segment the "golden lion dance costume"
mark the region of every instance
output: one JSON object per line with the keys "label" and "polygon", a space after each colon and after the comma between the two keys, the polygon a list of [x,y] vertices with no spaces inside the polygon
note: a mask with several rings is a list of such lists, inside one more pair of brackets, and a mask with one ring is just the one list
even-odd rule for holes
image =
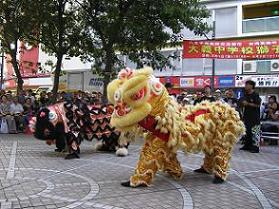
{"label": "golden lion dance costume", "polygon": [[245,132],[244,125],[240,119],[238,112],[233,109],[229,105],[218,102],[211,103],[204,102],[195,106],[190,106],[182,107],[170,97],[166,89],[152,74],[153,72],[151,68],[145,68],[138,70],[133,70],[127,69],[120,71],[118,78],[112,81],[108,86],[108,98],[110,102],[114,104],[115,109],[111,118],[111,124],[123,132],[128,140],[140,135],[144,136],[145,140],[135,172],[128,182],[121,183],[124,186],[129,186],[133,187],[144,186],[148,186],[151,182],[158,170],[166,172],[176,179],[181,178],[183,172],[176,154],[178,149],[182,149],[186,152],[198,152],[203,151],[205,154],[204,162],[201,168],[194,171],[202,173],[210,173],[215,174],[214,183],[221,183],[226,179],[229,162],[233,146]]}

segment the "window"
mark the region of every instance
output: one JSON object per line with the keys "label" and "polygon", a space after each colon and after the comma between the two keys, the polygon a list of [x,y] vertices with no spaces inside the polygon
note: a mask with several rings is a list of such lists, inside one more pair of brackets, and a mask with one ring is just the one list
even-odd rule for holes
{"label": "window", "polygon": [[235,59],[216,59],[215,62],[215,74],[218,75],[232,75],[237,73],[237,60]]}
{"label": "window", "polygon": [[235,7],[231,8],[219,9],[215,10],[215,31],[216,37],[220,37],[231,36],[237,35],[237,9],[238,8]]}

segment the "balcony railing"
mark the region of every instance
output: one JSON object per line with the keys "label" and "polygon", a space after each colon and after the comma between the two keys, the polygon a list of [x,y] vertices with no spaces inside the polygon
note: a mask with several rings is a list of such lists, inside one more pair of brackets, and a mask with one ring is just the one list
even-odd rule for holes
{"label": "balcony railing", "polygon": [[279,16],[274,16],[276,17],[270,17],[258,18],[243,20],[243,33],[263,32],[266,32],[279,31]]}

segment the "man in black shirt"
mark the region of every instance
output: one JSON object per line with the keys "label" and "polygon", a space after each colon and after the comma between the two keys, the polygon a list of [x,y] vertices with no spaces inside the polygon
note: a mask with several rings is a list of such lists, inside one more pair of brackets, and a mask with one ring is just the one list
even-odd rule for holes
{"label": "man in black shirt", "polygon": [[205,86],[204,91],[204,95],[201,99],[201,101],[205,101],[214,102],[215,100],[215,99],[211,94],[211,87],[209,86]]}
{"label": "man in black shirt", "polygon": [[253,153],[257,153],[259,152],[260,130],[260,110],[261,100],[258,94],[254,91],[255,87],[255,82],[250,80],[247,80],[245,84],[245,93],[243,97],[239,100],[240,106],[244,109],[243,116],[243,120],[246,127],[246,135],[244,139],[244,146],[240,149],[243,150],[247,150]]}

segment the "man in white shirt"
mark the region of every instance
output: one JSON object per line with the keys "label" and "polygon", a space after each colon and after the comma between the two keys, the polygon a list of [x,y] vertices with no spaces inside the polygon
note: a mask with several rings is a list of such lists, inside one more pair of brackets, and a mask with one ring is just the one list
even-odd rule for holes
{"label": "man in white shirt", "polygon": [[23,131],[23,114],[24,110],[22,104],[19,103],[19,99],[18,97],[14,97],[13,101],[10,106],[10,111],[12,115],[13,113],[16,123],[17,131]]}

